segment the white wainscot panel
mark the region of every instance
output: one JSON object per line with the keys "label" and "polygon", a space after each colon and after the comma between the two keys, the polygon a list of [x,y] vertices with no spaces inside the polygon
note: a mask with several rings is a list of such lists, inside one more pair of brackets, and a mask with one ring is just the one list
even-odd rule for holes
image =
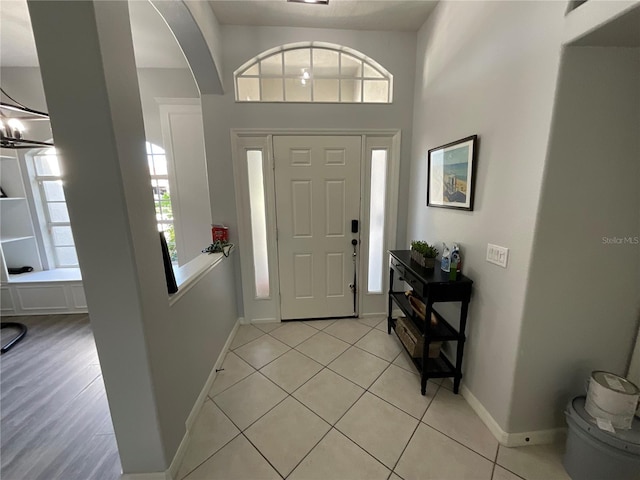
{"label": "white wainscot panel", "polygon": [[17,286],[15,291],[17,295],[20,308],[25,311],[47,311],[68,310],[67,301],[65,293],[65,289],[63,285],[50,285],[46,286]]}
{"label": "white wainscot panel", "polygon": [[87,304],[84,290],[81,285],[70,285],[69,288],[73,305],[71,305],[75,308],[82,309],[87,309]]}
{"label": "white wainscot panel", "polygon": [[0,310],[4,313],[15,313],[15,308],[11,292],[9,288],[4,287],[0,289]]}

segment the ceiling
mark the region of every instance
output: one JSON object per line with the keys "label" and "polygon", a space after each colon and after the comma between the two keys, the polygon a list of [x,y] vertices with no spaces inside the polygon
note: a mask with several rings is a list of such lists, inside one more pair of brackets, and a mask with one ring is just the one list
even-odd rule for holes
{"label": "ceiling", "polygon": [[308,27],[365,30],[410,31],[417,31],[422,25],[435,6],[437,2],[424,0],[330,0],[328,5],[295,3],[289,3],[284,0],[210,0],[209,2],[220,24],[235,25]]}
{"label": "ceiling", "polygon": [[[365,30],[417,31],[433,9],[437,2],[422,0],[330,0],[329,5],[289,3],[284,0],[209,0],[210,4],[220,23],[232,25],[311,27]],[[185,59],[173,35],[161,17],[147,0],[129,0],[133,42],[137,65],[143,68],[187,68]],[[0,66],[38,67],[37,55],[26,0],[0,0]]]}

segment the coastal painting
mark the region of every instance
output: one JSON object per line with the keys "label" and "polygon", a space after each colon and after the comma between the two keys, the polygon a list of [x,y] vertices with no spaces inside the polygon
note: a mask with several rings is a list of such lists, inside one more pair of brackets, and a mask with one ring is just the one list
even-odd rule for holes
{"label": "coastal painting", "polygon": [[459,209],[473,211],[474,177],[476,164],[478,136],[474,135],[430,150],[428,152],[427,179],[427,206]]}

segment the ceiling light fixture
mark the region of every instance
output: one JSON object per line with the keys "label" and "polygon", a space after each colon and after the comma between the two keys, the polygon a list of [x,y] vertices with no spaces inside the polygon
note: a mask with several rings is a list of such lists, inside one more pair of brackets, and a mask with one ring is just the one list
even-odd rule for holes
{"label": "ceiling light fixture", "polygon": [[[53,143],[26,139],[23,135],[26,129],[21,121],[36,120],[48,120],[50,116],[46,113],[34,110],[21,104],[7,94],[4,90],[0,89],[1,93],[16,104],[0,102],[0,146],[4,148],[21,149],[45,146],[53,146]],[[4,114],[5,111],[11,114]]]}
{"label": "ceiling light fixture", "polygon": [[316,4],[327,5],[329,4],[329,0],[287,0],[287,2],[294,3],[299,3]]}

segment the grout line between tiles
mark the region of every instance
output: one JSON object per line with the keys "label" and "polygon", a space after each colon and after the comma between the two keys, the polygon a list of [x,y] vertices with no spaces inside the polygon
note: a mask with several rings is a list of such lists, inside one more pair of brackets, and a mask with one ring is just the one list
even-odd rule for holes
{"label": "grout line between tiles", "polygon": [[278,475],[279,477],[283,479],[285,478],[280,472],[269,460],[260,450],[257,446],[253,444],[249,438],[242,432],[241,434],[253,447],[265,460],[274,470]]}
{"label": "grout line between tiles", "polygon": [[[391,470],[394,472],[398,465],[408,446],[411,442],[417,430],[422,422],[420,419],[417,424],[399,456]],[[439,390],[440,386],[438,385],[432,399],[427,407],[427,411],[436,395]],[[423,415],[424,417],[424,412]]]}
{"label": "grout line between tiles", "polygon": [[[210,455],[204,460],[196,466],[190,470],[183,476],[175,480],[183,480],[209,460],[217,453],[224,448],[235,439],[243,433],[239,430],[237,434],[236,434],[227,442]],[[182,462],[178,469],[182,466]],[[182,461],[184,462],[184,456]],[[218,407],[221,411],[223,410]],[[222,413],[226,416],[226,414]]]}
{"label": "grout line between tiles", "polygon": [[495,462],[486,456],[476,451],[470,447],[462,443],[458,440],[445,433],[430,425],[423,421],[419,422],[435,431],[445,436],[451,440],[452,440],[465,448],[486,460],[492,463],[496,463]]}

